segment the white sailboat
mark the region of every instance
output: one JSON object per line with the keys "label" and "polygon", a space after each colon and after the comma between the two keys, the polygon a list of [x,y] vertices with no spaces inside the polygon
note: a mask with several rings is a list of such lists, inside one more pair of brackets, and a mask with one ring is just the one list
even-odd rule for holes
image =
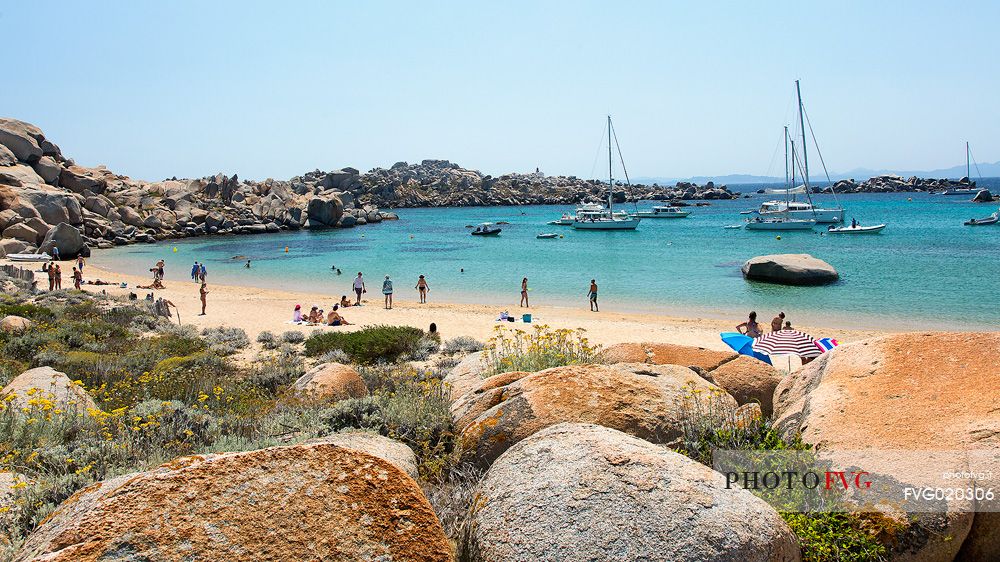
{"label": "white sailboat", "polygon": [[[571,226],[577,230],[635,230],[641,219],[629,215],[615,212],[613,205],[613,190],[612,145],[613,133],[610,114],[607,119],[608,125],[609,182],[608,187],[608,207],[596,206],[589,209],[579,210],[576,217]],[[619,148],[619,156],[621,156]]]}
{"label": "white sailboat", "polygon": [[[842,223],[844,219],[844,209],[839,205],[829,208],[822,208],[814,205],[811,196],[805,123],[799,81],[796,80],[800,126],[802,130],[802,152],[804,171],[804,177],[803,184],[794,187],[794,181],[783,190],[771,190],[770,193],[782,193],[786,196],[784,201],[775,200],[764,202],[757,212],[763,218],[782,216],[793,219],[813,220],[817,223],[833,224]],[[806,196],[807,202],[797,201],[795,196],[801,194]],[[792,165],[794,174],[795,160],[793,156]],[[791,201],[787,198],[791,195]]]}
{"label": "white sailboat", "polygon": [[[956,188],[948,189],[940,193],[940,195],[963,195],[967,196],[976,194],[979,189],[975,187],[971,187],[967,188]],[[966,176],[971,182],[970,155],[971,155],[970,150],[969,143],[966,141],[966,149],[967,171]],[[978,170],[978,163],[977,165],[977,172]]]}
{"label": "white sailboat", "polygon": [[[790,202],[788,198],[795,180],[794,169],[795,154],[794,147],[794,141],[789,140],[787,125],[784,129],[785,146],[786,180],[785,198],[783,210],[770,212],[765,215],[760,213],[755,217],[747,220],[745,227],[747,230],[764,231],[798,231],[811,230],[817,222],[811,218],[807,219],[793,218],[789,209]],[[789,161],[789,146],[791,150],[792,171],[790,181],[788,169]]]}

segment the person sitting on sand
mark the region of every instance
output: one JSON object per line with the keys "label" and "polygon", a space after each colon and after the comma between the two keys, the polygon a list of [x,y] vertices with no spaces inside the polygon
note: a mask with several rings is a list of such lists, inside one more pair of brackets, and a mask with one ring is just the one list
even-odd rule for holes
{"label": "person sitting on sand", "polygon": [[750,311],[748,321],[742,323],[736,326],[736,330],[741,334],[754,338],[760,337],[763,333],[761,328],[757,320],[757,313],[754,311]]}
{"label": "person sitting on sand", "polygon": [[292,322],[299,323],[303,321],[302,313],[300,304],[296,304],[294,308]]}
{"label": "person sitting on sand", "polygon": [[790,321],[786,321],[783,328],[785,330],[791,330],[793,329],[791,324]]}
{"label": "person sitting on sand", "polygon": [[335,303],[332,310],[328,313],[326,324],[330,326],[350,325],[351,324],[339,314],[338,311],[339,306]]}
{"label": "person sitting on sand", "polygon": [[785,312],[780,312],[776,317],[772,319],[771,324],[771,329],[773,332],[780,331],[782,327],[785,317]]}
{"label": "person sitting on sand", "polygon": [[318,323],[323,317],[319,316],[318,307],[312,306],[306,318],[306,321],[311,324]]}
{"label": "person sitting on sand", "polygon": [[352,306],[352,304],[346,295],[342,295],[339,305],[342,308],[348,307]]}

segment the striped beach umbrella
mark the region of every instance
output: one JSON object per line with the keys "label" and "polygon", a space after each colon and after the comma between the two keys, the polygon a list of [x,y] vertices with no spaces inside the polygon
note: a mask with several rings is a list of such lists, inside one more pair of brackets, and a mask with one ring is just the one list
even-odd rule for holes
{"label": "striped beach umbrella", "polygon": [[754,351],[772,355],[785,354],[808,358],[818,357],[821,353],[820,349],[812,336],[796,330],[781,330],[771,332],[755,339],[752,347]]}
{"label": "striped beach umbrella", "polygon": [[816,344],[823,354],[824,353],[831,350],[835,347],[839,345],[838,339],[830,338],[823,338],[816,340]]}

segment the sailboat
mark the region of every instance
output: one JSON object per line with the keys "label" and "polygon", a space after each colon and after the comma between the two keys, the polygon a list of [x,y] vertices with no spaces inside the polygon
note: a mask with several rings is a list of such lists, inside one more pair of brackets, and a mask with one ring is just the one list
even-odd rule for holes
{"label": "sailboat", "polygon": [[[757,213],[763,218],[770,216],[785,216],[790,218],[807,220],[811,219],[818,223],[827,223],[834,224],[843,222],[844,209],[838,205],[832,208],[821,208],[814,205],[811,196],[807,148],[803,107],[800,90],[799,81],[796,79],[796,88],[802,137],[802,152],[804,172],[803,184],[794,187],[794,181],[783,190],[772,191],[772,193],[784,191],[786,196],[785,201],[772,200],[763,203]],[[796,195],[804,193],[808,202],[796,201]],[[792,164],[794,174],[795,161],[793,157]],[[792,195],[792,200],[788,199],[787,195]]]}
{"label": "sailboat", "polygon": [[[979,189],[972,187],[968,188],[960,188],[948,189],[940,193],[940,195],[975,195]],[[971,154],[969,144],[970,143],[966,142],[966,150],[967,170],[966,177],[971,181],[970,156]],[[972,183],[973,187],[976,184]],[[978,163],[977,165],[977,171],[978,169]]]}
{"label": "sailboat", "polygon": [[[590,210],[579,210],[576,217],[571,225],[574,229],[581,230],[635,230],[640,222],[639,218],[614,212],[613,201],[613,185],[612,151],[613,133],[610,114],[607,118],[608,130],[608,152],[609,164],[608,203],[607,208],[595,206]],[[619,149],[620,159],[621,154]]]}
{"label": "sailboat", "polygon": [[[794,166],[795,156],[794,141],[789,138],[787,125],[784,129],[786,174],[785,185],[785,195],[784,208],[765,214],[761,213],[756,217],[748,219],[745,227],[747,230],[780,231],[811,230],[816,223],[814,219],[799,219],[790,217],[792,212],[789,208],[789,195],[793,190],[792,186],[795,182]],[[791,181],[789,181],[789,147],[791,147],[791,159],[792,163]],[[764,205],[775,204],[778,202],[769,202]]]}

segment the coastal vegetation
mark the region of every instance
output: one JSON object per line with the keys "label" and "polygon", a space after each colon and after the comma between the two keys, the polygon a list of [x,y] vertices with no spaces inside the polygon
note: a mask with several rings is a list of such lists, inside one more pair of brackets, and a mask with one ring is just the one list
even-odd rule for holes
{"label": "coastal vegetation", "polygon": [[518,329],[510,331],[498,325],[493,336],[484,346],[488,367],[484,372],[484,376],[514,371],[524,371],[533,372],[555,367],[596,362],[600,348],[591,344],[585,336],[585,330],[554,329],[546,325],[535,325],[531,332]]}

